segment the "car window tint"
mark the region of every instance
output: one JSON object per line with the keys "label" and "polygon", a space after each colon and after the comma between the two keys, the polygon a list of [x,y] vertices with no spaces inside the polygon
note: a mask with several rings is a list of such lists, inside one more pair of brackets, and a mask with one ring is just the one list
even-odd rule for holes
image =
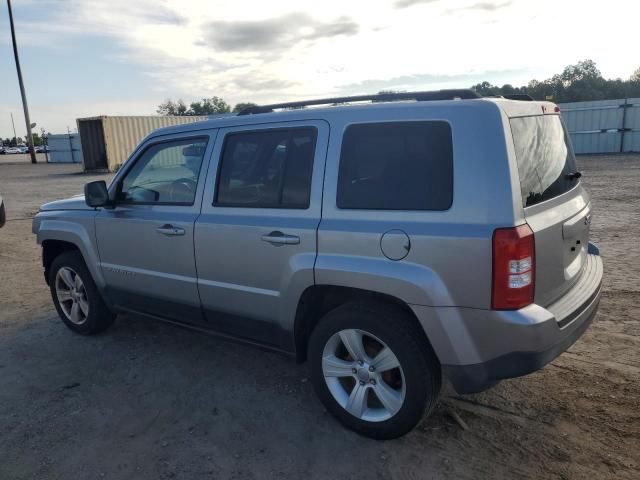
{"label": "car window tint", "polygon": [[122,186],[118,195],[118,201],[127,203],[194,204],[197,182],[207,144],[207,138],[180,140],[158,143],[147,148],[122,180]]}
{"label": "car window tint", "polygon": [[578,178],[568,175],[577,171],[575,159],[566,130],[559,115],[538,115],[540,116],[518,117],[510,119],[511,128],[516,154],[523,206],[527,207],[555,197],[570,190],[579,182]]}
{"label": "car window tint", "polygon": [[453,162],[451,129],[448,123],[441,121],[423,121],[419,122],[406,122],[355,124],[348,127],[343,137],[338,181],[337,204],[339,208],[348,209],[406,210],[446,210],[451,206],[453,193]]}
{"label": "car window tint", "polygon": [[222,153],[217,192],[215,204],[222,206],[237,206],[267,208],[308,208],[314,152],[317,132],[315,128],[306,128],[280,129],[235,133],[227,135]]}

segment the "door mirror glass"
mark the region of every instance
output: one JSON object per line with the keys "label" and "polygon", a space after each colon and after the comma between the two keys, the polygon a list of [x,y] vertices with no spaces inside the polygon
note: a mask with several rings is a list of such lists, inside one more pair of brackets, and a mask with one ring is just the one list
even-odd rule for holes
{"label": "door mirror glass", "polygon": [[84,189],[85,197],[85,201],[87,205],[94,208],[101,207],[109,205],[109,196],[106,184],[107,183],[103,180],[86,183]]}

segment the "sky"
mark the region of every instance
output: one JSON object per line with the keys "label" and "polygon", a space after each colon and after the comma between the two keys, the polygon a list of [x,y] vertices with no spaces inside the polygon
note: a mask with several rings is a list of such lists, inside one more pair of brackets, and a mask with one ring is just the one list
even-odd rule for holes
{"label": "sky", "polygon": [[[398,0],[101,0],[12,0],[14,19],[31,118],[41,128],[56,134],[76,129],[76,118],[101,115],[152,115],[163,100],[181,98],[188,102],[207,96],[219,95],[232,105],[239,102],[262,103],[377,92],[383,89],[420,90],[467,87],[485,80],[498,84],[522,85],[533,79],[542,80],[583,59],[593,59],[606,78],[628,78],[640,64],[637,33],[624,19],[638,18],[640,3],[636,0]],[[0,137],[12,136],[10,112],[14,117],[18,137],[26,133],[10,39],[8,15],[5,0],[0,0]]]}

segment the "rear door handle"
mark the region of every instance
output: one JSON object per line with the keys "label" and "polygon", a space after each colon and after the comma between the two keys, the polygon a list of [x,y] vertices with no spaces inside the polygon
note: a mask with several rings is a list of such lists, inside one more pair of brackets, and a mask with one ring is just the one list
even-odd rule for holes
{"label": "rear door handle", "polygon": [[298,236],[285,234],[279,231],[274,231],[269,234],[261,236],[261,240],[275,245],[296,245],[300,243],[300,239]]}
{"label": "rear door handle", "polygon": [[176,227],[172,225],[168,224],[166,224],[162,226],[157,228],[156,231],[157,232],[164,235],[169,236],[181,236],[185,234],[185,229],[180,227]]}

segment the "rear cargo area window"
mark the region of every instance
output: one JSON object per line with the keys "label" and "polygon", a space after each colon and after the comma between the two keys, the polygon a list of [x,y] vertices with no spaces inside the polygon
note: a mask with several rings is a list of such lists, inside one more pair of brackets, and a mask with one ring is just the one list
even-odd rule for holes
{"label": "rear cargo area window", "polygon": [[540,115],[542,116],[517,117],[510,120],[511,128],[516,154],[523,206],[527,207],[548,200],[564,193],[571,189],[578,183],[578,179],[569,174],[576,172],[575,158],[569,142],[568,135],[559,115]]}
{"label": "rear cargo area window", "polygon": [[349,126],[345,132],[342,145],[337,192],[337,207],[344,209],[409,210],[448,210],[452,204],[453,190],[453,161],[451,128],[448,123],[441,121],[421,121],[356,124]]}

